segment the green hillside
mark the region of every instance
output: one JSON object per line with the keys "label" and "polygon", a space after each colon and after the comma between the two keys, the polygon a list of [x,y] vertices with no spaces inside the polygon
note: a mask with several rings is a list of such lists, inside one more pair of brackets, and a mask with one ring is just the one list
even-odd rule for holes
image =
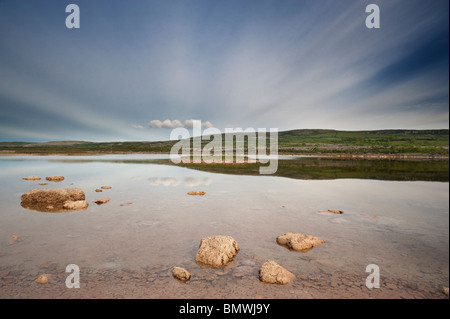
{"label": "green hillside", "polygon": [[[278,136],[279,154],[292,154],[355,155],[373,154],[378,155],[403,155],[407,154],[440,155],[448,156],[449,142],[449,130],[445,129],[439,130],[388,130],[366,131],[345,131],[310,129],[304,129],[279,132]],[[22,142],[0,142],[0,154],[58,154],[79,155],[102,154],[138,153],[168,153],[176,141],[142,142],[108,142],[100,143],[77,141],[68,141],[66,142],[32,143]],[[205,140],[202,145],[210,142]]]}

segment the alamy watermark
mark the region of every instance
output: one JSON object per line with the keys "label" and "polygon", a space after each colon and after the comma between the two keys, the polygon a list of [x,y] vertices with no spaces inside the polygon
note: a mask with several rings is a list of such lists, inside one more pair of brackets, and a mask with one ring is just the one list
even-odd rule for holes
{"label": "alamy watermark", "polygon": [[66,268],[66,273],[71,273],[66,279],[65,283],[67,288],[80,288],[80,270],[78,265],[74,264],[68,264]]}
{"label": "alamy watermark", "polygon": [[[176,164],[183,163],[204,163],[208,164],[217,163],[259,163],[268,165],[259,167],[259,174],[275,174],[278,168],[278,128],[271,128],[268,133],[265,128],[249,128],[245,129],[239,128],[225,128],[224,134],[218,129],[214,127],[206,128],[202,133],[202,125],[200,120],[192,120],[192,137],[188,129],[180,127],[173,129],[170,135],[170,140],[179,140],[172,148],[170,154],[171,161]],[[210,141],[206,145],[202,146],[202,141]]]}
{"label": "alamy watermark", "polygon": [[[80,7],[76,4],[68,4],[66,8],[65,12],[70,14],[66,17],[65,24],[68,29],[80,29]],[[365,23],[367,28],[371,29],[375,28],[376,29],[380,28],[380,10],[378,5],[374,4],[370,4],[366,6],[365,12],[370,14],[366,18]]]}
{"label": "alamy watermark", "polygon": [[366,287],[370,289],[376,288],[380,288],[380,270],[378,265],[374,264],[368,264],[366,268],[366,273],[371,273],[367,276],[366,281]]}

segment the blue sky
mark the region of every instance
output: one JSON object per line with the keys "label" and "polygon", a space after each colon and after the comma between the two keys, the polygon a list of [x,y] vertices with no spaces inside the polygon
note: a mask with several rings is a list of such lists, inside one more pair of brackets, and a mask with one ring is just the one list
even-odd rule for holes
{"label": "blue sky", "polygon": [[[186,121],[197,119],[222,130],[226,127],[295,129],[300,128],[325,128],[343,130],[365,130],[399,128],[449,128],[449,29],[448,0],[342,0],[336,1],[318,0],[131,0],[127,1],[109,0],[35,0],[0,0],[0,141],[43,141],[66,140],[108,141],[137,140],[167,140],[172,127],[186,125]],[[381,13],[381,29],[369,29],[365,27],[366,5],[372,3],[379,5]],[[81,11],[81,29],[69,29],[65,27],[66,5],[76,3]]]}

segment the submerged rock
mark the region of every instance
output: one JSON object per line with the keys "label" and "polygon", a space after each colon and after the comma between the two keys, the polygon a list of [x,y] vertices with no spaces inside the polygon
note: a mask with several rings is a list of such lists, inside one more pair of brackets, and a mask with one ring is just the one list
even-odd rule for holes
{"label": "submerged rock", "polygon": [[63,210],[63,205],[68,201],[81,201],[85,200],[85,194],[83,190],[79,188],[53,189],[41,188],[43,189],[33,189],[25,193],[21,197],[21,206],[25,208],[30,209],[47,212],[55,212]]}
{"label": "submerged rock", "polygon": [[38,184],[42,186],[48,185],[48,183],[44,182]]}
{"label": "submerged rock", "polygon": [[50,275],[46,274],[40,274],[35,281],[38,283],[42,284],[46,284],[49,280],[50,279]]}
{"label": "submerged rock", "polygon": [[110,198],[104,198],[100,199],[96,199],[94,202],[98,205],[101,205],[106,203],[110,201]]}
{"label": "submerged rock", "polygon": [[50,176],[46,177],[46,180],[49,181],[56,182],[60,182],[64,180],[64,176],[58,175],[54,175],[56,176]]}
{"label": "submerged rock", "polygon": [[188,281],[191,277],[191,275],[186,269],[179,267],[173,267],[172,269],[172,273],[175,278],[183,282],[184,282]]}
{"label": "submerged rock", "polygon": [[14,234],[11,238],[12,241],[16,242],[20,239],[19,236],[15,235]]}
{"label": "submerged rock", "polygon": [[201,240],[200,245],[195,258],[195,261],[201,265],[205,265],[215,267],[219,267],[227,265],[236,256],[240,249],[238,243],[230,236],[209,236],[211,237],[206,237]]}
{"label": "submerged rock", "polygon": [[95,192],[102,192],[102,189],[96,189]]}
{"label": "submerged rock", "polygon": [[286,269],[274,261],[268,259],[261,267],[259,273],[259,277],[261,281],[266,283],[273,284],[277,284],[284,285],[289,283],[295,276],[290,272]]}
{"label": "submerged rock", "polygon": [[326,211],[319,211],[319,213],[325,213],[340,214],[344,214],[344,211],[340,210],[334,210],[330,209]]}
{"label": "submerged rock", "polygon": [[24,180],[30,181],[34,181],[41,180],[41,177],[37,176],[30,176],[22,178]]}
{"label": "submerged rock", "polygon": [[68,201],[64,203],[63,207],[64,209],[75,210],[86,210],[89,205],[89,203],[85,200],[82,200],[78,201]]}
{"label": "submerged rock", "polygon": [[101,189],[106,189],[104,190],[108,189],[111,189],[113,187],[109,186],[101,186]]}
{"label": "submerged rock", "polygon": [[189,195],[193,195],[202,196],[206,194],[204,191],[193,191],[186,193]]}
{"label": "submerged rock", "polygon": [[303,252],[311,249],[314,247],[324,243],[325,241],[311,235],[305,235],[297,233],[286,233],[286,234],[279,236],[276,240],[278,244],[286,247],[293,250]]}

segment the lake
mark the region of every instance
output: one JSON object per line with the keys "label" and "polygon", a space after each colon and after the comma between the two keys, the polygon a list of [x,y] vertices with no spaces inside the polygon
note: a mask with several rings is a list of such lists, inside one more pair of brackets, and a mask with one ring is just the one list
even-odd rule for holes
{"label": "lake", "polygon": [[[448,286],[449,264],[449,194],[448,172],[433,178],[421,174],[423,166],[416,177],[404,180],[383,174],[379,177],[338,174],[333,177],[271,176],[228,174],[198,170],[162,163],[169,155],[105,155],[88,157],[42,156],[23,156],[0,157],[0,175],[2,183],[0,219],[0,298],[290,298],[444,298],[440,288]],[[90,205],[86,210],[61,213],[49,213],[23,208],[20,204],[20,196],[32,188],[82,188]],[[228,235],[236,239],[241,249],[234,261],[223,269],[201,268],[194,260],[201,238],[212,235]],[[287,286],[274,286],[261,283],[258,278],[258,271],[263,262],[270,259],[277,262],[297,276]],[[317,236],[327,242],[305,253],[290,251],[276,243],[276,238],[289,231]],[[65,287],[66,267],[69,263],[79,265],[81,286],[78,290]],[[368,264],[376,264],[380,270],[380,288],[368,289],[365,284]],[[170,269],[175,266],[186,267],[192,274],[192,280],[184,284],[172,278]],[[64,181],[43,186],[38,185],[51,175],[64,175]],[[41,273],[50,274],[50,282],[44,286],[33,281]],[[318,213],[329,209],[344,210],[342,215]],[[42,177],[42,181],[26,181],[21,178],[33,175]],[[111,198],[107,204],[97,205],[93,200],[106,197]],[[347,160],[349,168],[340,170],[355,172],[355,161]],[[370,165],[378,168],[385,164],[364,162],[364,173]],[[205,191],[205,196],[188,196],[189,191]],[[95,190],[106,184],[113,187],[98,194]],[[305,164],[318,168],[310,157]],[[16,243],[10,239],[13,235],[21,237]],[[409,163],[409,175],[414,164]]]}

